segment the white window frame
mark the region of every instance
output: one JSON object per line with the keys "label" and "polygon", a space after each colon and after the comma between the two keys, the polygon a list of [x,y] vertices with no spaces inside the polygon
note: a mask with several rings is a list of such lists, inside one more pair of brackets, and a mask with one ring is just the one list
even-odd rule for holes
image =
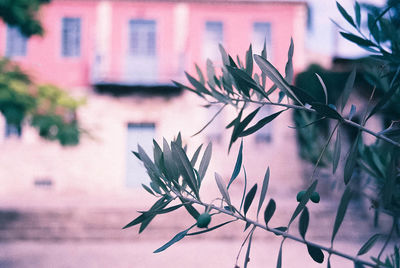
{"label": "white window frame", "polygon": [[130,56],[147,57],[155,57],[157,53],[157,23],[155,20],[131,19],[129,22],[129,35],[128,52]]}
{"label": "white window frame", "polygon": [[223,44],[224,40],[224,25],[222,21],[206,21],[205,23],[203,45],[203,58],[205,59],[209,59],[215,62],[220,60],[220,54],[218,46],[219,44]]}
{"label": "white window frame", "polygon": [[81,56],[82,43],[81,39],[82,33],[82,21],[80,17],[63,17],[61,24],[61,56],[65,58],[76,58]]}
{"label": "white window frame", "polygon": [[6,36],[6,47],[5,56],[8,57],[23,57],[27,55],[27,44],[28,38],[21,33],[18,27],[14,26],[7,25]]}

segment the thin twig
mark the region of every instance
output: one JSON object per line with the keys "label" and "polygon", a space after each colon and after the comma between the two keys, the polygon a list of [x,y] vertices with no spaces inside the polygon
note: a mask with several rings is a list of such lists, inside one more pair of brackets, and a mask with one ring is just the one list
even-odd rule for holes
{"label": "thin twig", "polygon": [[302,238],[297,237],[286,232],[284,232],[278,229],[268,227],[260,223],[247,218],[243,218],[243,217],[235,214],[230,211],[223,208],[219,207],[213,205],[200,202],[194,199],[190,199],[186,197],[180,196],[183,199],[187,201],[192,202],[199,205],[208,207],[208,206],[215,210],[219,211],[225,214],[240,220],[242,220],[254,226],[276,234],[282,235],[284,238],[288,238],[301,243],[319,248],[324,251],[330,254],[342,257],[349,260],[362,264],[369,267],[376,267],[376,264],[366,261],[360,260],[356,257],[347,254],[324,246],[313,242],[308,241]]}

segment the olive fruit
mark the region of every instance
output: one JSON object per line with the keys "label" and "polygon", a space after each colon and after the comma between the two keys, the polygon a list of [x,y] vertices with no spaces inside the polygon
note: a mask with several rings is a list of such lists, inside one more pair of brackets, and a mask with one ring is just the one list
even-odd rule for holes
{"label": "olive fruit", "polygon": [[315,203],[319,203],[320,199],[320,196],[318,192],[313,192],[310,197],[311,201]]}
{"label": "olive fruit", "polygon": [[307,191],[302,191],[298,192],[298,193],[296,197],[297,201],[300,202],[303,196],[306,192]]}
{"label": "olive fruit", "polygon": [[202,213],[204,214],[200,214],[197,219],[197,227],[202,228],[207,228],[207,227],[209,224],[211,220],[211,217],[209,213]]}

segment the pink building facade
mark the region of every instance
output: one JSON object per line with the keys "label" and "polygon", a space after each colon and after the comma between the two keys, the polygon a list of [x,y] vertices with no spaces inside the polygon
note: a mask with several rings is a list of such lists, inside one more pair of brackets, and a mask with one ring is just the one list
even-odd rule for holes
{"label": "pink building facade", "polygon": [[[304,64],[304,46],[306,7],[304,3],[299,1],[150,1],[108,0],[54,0],[48,5],[43,7],[40,13],[40,18],[45,29],[44,37],[33,37],[28,40],[17,39],[4,23],[0,24],[0,56],[6,56],[21,64],[38,82],[52,83],[66,87],[89,86],[98,83],[107,82],[138,85],[145,84],[170,84],[171,79],[176,79],[182,76],[184,70],[193,70],[194,62],[203,65],[208,57],[219,62],[218,43],[224,44],[226,50],[235,55],[243,55],[251,42],[259,52],[264,37],[267,39],[271,60],[279,67],[283,67],[287,56],[287,48],[292,36],[297,50],[295,61],[297,69],[301,69]],[[23,50],[15,51],[11,47],[25,46]]]}
{"label": "pink building facade", "polygon": [[[251,42],[255,53],[259,53],[266,38],[268,56],[277,68],[283,71],[287,58],[287,50],[292,36],[295,44],[294,67],[299,72],[305,65],[304,41],[306,28],[307,6],[301,1],[166,1],[94,0],[55,0],[42,8],[40,15],[45,31],[44,36],[25,40],[13,28],[0,23],[0,56],[6,56],[17,62],[39,83],[51,83],[64,87],[79,96],[85,96],[88,102],[78,113],[83,126],[91,135],[84,135],[79,146],[68,148],[40,139],[34,130],[25,125],[21,138],[15,139],[0,138],[0,158],[1,182],[0,193],[2,205],[17,205],[21,202],[35,204],[34,200],[53,200],[54,204],[70,197],[75,201],[94,195],[96,202],[127,198],[132,201],[127,205],[139,205],[146,194],[139,185],[146,182],[146,175],[130,152],[139,142],[146,150],[151,150],[153,137],[160,142],[163,136],[171,140],[180,130],[192,153],[200,143],[212,141],[214,150],[209,173],[209,195],[213,195],[217,191],[212,178],[214,170],[229,178],[234,165],[237,143],[228,156],[227,151],[230,133],[224,130],[226,123],[232,120],[236,111],[229,109],[223,112],[213,125],[201,135],[189,137],[206,124],[215,111],[202,108],[202,101],[193,94],[184,92],[173,96],[162,94],[148,96],[138,95],[115,97],[98,93],[94,88],[102,85],[129,86],[155,86],[168,91],[172,79],[184,82],[184,71],[195,73],[194,62],[204,69],[207,58],[212,59],[217,67],[221,63],[218,51],[218,43],[222,44],[231,55],[238,55],[242,59]],[[296,153],[295,131],[286,127],[290,124],[291,114],[285,113],[275,122],[253,137],[245,140],[245,154],[250,181],[262,177],[267,166],[271,167],[272,175],[277,177],[276,186],[284,179],[294,187],[302,183],[301,178],[292,175],[301,173],[301,165]],[[290,162],[290,172],[282,168]],[[0,132],[4,126],[4,120],[0,120]],[[263,113],[273,113],[273,109]],[[114,198],[97,198],[101,196]],[[290,149],[282,150],[283,146]]]}

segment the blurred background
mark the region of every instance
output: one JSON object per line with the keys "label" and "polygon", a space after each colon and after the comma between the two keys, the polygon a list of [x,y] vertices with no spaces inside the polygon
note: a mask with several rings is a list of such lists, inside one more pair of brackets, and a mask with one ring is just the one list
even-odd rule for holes
{"label": "blurred background", "polygon": [[[120,229],[155,201],[140,185],[150,182],[144,169],[131,152],[140,144],[146,151],[151,152],[154,139],[160,143],[164,136],[169,142],[180,132],[191,153],[202,143],[213,142],[213,154],[202,192],[204,199],[210,200],[219,193],[212,177],[215,170],[228,180],[232,172],[239,146],[235,143],[229,154],[227,150],[231,133],[224,128],[238,114],[233,108],[225,110],[199,135],[190,137],[203,127],[220,108],[216,105],[205,109],[205,103],[196,94],[179,90],[171,80],[186,84],[185,71],[196,77],[199,69],[205,72],[208,58],[216,68],[222,65],[218,44],[222,44],[228,53],[243,60],[251,42],[254,53],[260,54],[264,43],[267,47],[267,57],[280,71],[284,70],[291,37],[295,46],[293,62],[297,85],[321,90],[314,73],[318,72],[326,82],[332,98],[338,98],[347,76],[355,65],[360,65],[366,54],[340,37],[338,28],[331,20],[341,23],[342,19],[333,0],[214,0],[163,1],[107,0],[35,0],[28,9],[28,1],[0,1],[0,210],[0,267],[233,267],[243,236],[240,225],[233,225],[216,232],[182,241],[159,255],[152,252],[194,221],[183,211],[157,218],[140,237],[135,229]],[[273,224],[278,226],[286,223],[296,205],[295,194],[306,187],[315,162],[326,138],[320,134],[319,129],[328,129],[330,125],[318,125],[311,130],[303,131],[286,127],[308,123],[302,114],[286,113],[244,141],[244,163],[248,173],[249,185],[263,178],[267,166],[271,168],[270,196],[277,200],[278,208]],[[318,189],[322,197],[321,203],[311,205],[313,231],[308,238],[328,244],[337,205],[331,202],[342,190],[327,164],[317,172],[322,179]],[[354,203],[345,224],[350,231],[340,234],[337,248],[356,253],[362,242],[360,238],[375,231],[368,211],[369,205],[361,201]],[[251,267],[275,267],[280,238],[258,232],[253,249]],[[284,254],[284,267],[317,267],[307,255],[305,247],[289,242]],[[363,91],[366,82],[358,78],[356,94],[351,101],[361,108],[367,99]],[[240,200],[243,184],[243,174],[231,188],[232,196]],[[386,1],[359,1],[367,6],[382,7]],[[260,112],[259,119],[276,110],[268,106]],[[354,1],[342,0],[341,4],[349,10],[353,10]],[[352,263],[340,263],[337,267],[353,267]],[[370,127],[379,126],[381,122],[372,122]],[[346,133],[351,141],[353,132]],[[342,261],[332,258],[333,263]]]}

